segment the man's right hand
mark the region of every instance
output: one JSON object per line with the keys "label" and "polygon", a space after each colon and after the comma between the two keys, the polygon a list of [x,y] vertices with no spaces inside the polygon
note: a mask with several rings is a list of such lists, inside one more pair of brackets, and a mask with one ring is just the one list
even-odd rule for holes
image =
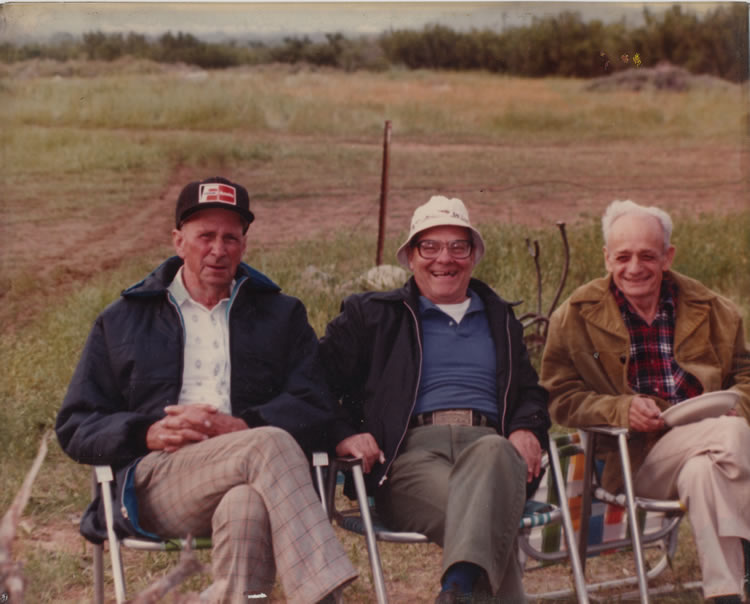
{"label": "man's right hand", "polygon": [[651,432],[664,429],[665,425],[664,421],[660,416],[661,410],[653,399],[637,395],[632,399],[629,410],[629,422],[631,430],[641,432]]}
{"label": "man's right hand", "polygon": [[362,459],[363,473],[368,474],[376,462],[385,463],[385,455],[379,447],[374,437],[369,433],[360,433],[346,438],[336,445],[336,454],[341,457],[353,457]]}
{"label": "man's right hand", "polygon": [[212,424],[212,418],[217,414],[217,409],[210,405],[193,404],[189,405],[172,405],[165,407],[166,416],[149,427],[146,437],[146,443],[149,450],[163,450],[167,452],[173,452],[188,444],[205,440],[211,436],[210,431]]}

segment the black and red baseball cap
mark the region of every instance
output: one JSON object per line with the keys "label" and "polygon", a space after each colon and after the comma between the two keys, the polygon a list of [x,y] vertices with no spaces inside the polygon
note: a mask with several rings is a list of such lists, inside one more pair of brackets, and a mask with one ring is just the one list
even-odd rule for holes
{"label": "black and red baseball cap", "polygon": [[201,210],[212,208],[226,209],[238,213],[246,222],[245,230],[254,219],[254,215],[249,208],[249,195],[246,188],[223,177],[214,177],[190,183],[183,188],[177,200],[175,220],[177,229],[192,215]]}

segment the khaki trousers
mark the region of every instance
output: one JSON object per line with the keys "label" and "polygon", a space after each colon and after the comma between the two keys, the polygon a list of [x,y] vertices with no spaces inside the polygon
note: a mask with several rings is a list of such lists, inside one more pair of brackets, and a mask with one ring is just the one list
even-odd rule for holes
{"label": "khaki trousers", "polygon": [[213,536],[212,571],[214,581],[225,580],[228,586],[219,593],[212,593],[212,601],[235,603],[264,600],[261,596],[248,600],[248,595],[270,594],[277,570],[285,595],[285,602],[306,603],[316,602],[338,587],[354,579],[356,574],[324,513],[311,481],[309,462],[295,440],[285,431],[270,426],[227,434],[189,445],[173,453],[153,452],[142,459],[136,468],[135,481],[140,525],[145,529],[165,537]]}
{"label": "khaki trousers", "polygon": [[513,445],[489,427],[427,425],[409,430],[400,453],[394,462],[387,480],[376,494],[376,503],[379,511],[394,529],[421,532],[443,548],[443,574],[452,564],[463,561],[472,563],[485,570],[492,594],[497,594],[499,601],[525,602],[521,574],[515,551],[515,541],[525,502],[526,464]]}
{"label": "khaki trousers", "polygon": [[642,496],[663,499],[678,498],[685,504],[695,540],[701,567],[704,594],[706,598],[721,595],[743,593],[744,564],[740,538],[750,539],[750,428],[744,418],[723,416],[672,428],[659,439],[636,474],[634,481],[635,492]]}

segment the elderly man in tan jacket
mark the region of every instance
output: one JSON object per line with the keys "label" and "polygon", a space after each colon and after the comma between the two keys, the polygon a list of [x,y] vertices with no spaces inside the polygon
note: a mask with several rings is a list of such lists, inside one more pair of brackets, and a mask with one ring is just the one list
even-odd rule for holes
{"label": "elderly man in tan jacket", "polygon": [[[542,384],[550,393],[550,414],[555,422],[570,427],[609,425],[629,428],[634,435],[630,447],[637,495],[658,498],[678,498],[686,504],[698,551],[703,578],[704,596],[719,602],[740,602],[744,570],[741,538],[750,539],[750,428],[750,361],[741,316],[732,303],[696,281],[669,269],[676,250],[670,243],[673,222],[662,209],[642,207],[630,201],[614,201],[603,216],[604,255],[608,276],[581,286],[552,316],[542,364]],[[739,394],[739,404],[725,415],[707,418],[668,429],[660,412],[703,393],[729,389]],[[622,486],[621,468],[614,453],[605,459],[604,487],[615,490]]]}

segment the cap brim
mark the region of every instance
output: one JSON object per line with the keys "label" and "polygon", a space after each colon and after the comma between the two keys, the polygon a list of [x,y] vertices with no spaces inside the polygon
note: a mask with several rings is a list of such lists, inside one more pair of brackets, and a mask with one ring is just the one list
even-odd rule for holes
{"label": "cap brim", "polygon": [[220,209],[234,212],[240,215],[245,220],[248,225],[253,222],[255,218],[254,214],[250,211],[234,205],[230,205],[226,203],[218,202],[206,202],[194,206],[186,210],[181,216],[180,223],[184,223],[188,218],[200,211],[208,209]]}

